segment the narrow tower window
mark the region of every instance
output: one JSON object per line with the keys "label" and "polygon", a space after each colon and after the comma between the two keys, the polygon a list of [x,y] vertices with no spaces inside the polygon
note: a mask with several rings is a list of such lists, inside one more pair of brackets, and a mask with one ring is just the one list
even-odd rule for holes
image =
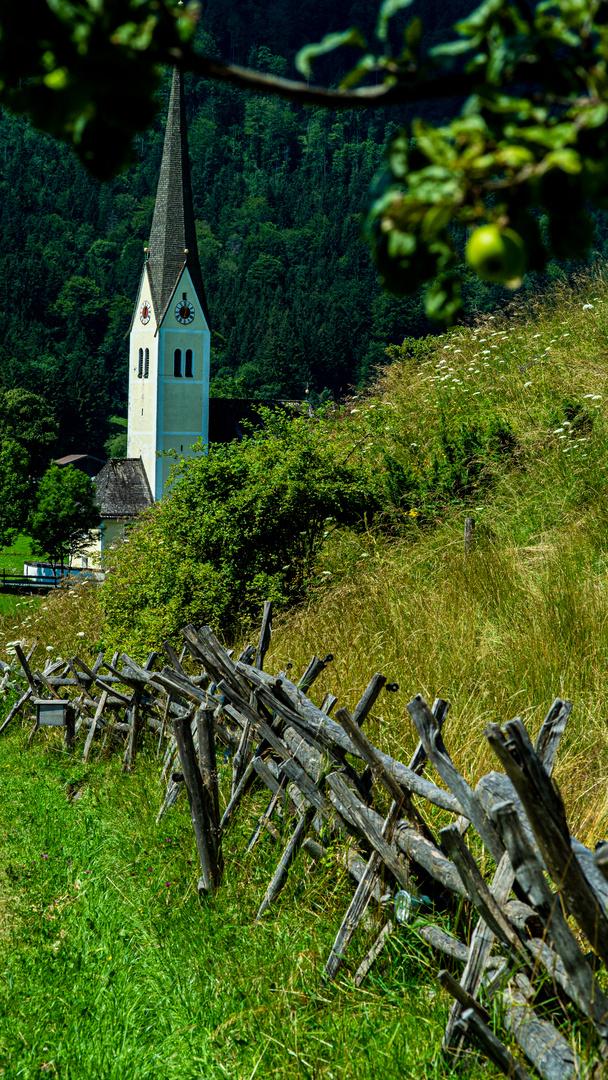
{"label": "narrow tower window", "polygon": [[146,380],[149,376],[149,363],[150,357],[149,348],[146,348],[145,351],[144,373],[144,377]]}
{"label": "narrow tower window", "polygon": [[138,378],[142,378],[143,370],[143,357],[144,355],[142,347],[141,349],[140,347],[138,357]]}
{"label": "narrow tower window", "polygon": [[181,349],[175,349],[174,354],[174,377],[181,377],[182,373],[181,366],[182,358],[182,354]]}
{"label": "narrow tower window", "polygon": [[193,377],[193,349],[187,349],[185,353],[185,377],[189,378]]}

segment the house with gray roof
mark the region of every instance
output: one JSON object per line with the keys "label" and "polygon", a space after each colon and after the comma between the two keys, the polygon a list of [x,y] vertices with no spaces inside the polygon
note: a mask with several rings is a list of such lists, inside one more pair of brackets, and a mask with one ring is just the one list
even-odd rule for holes
{"label": "house with gray roof", "polygon": [[102,558],[104,551],[122,541],[127,537],[129,527],[134,523],[139,515],[153,505],[154,501],[144,466],[141,458],[126,458],[124,459],[110,459],[93,479],[96,487],[96,502],[99,507],[101,522],[99,542],[87,555],[91,558]]}

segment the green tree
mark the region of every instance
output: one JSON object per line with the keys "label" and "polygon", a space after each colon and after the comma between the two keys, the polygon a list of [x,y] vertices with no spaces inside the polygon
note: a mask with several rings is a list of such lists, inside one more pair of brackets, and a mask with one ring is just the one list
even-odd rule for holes
{"label": "green tree", "polygon": [[127,432],[128,422],[126,418],[115,416],[110,416],[109,423],[113,426],[114,430],[110,437],[105,442],[105,450],[110,458],[125,458],[127,455]]}
{"label": "green tree", "polygon": [[60,564],[62,573],[67,560],[68,566],[75,555],[86,552],[94,541],[95,531],[101,520],[95,500],[95,488],[90,478],[70,465],[65,467],[53,465],[45,473],[38,486],[35,505],[28,518],[27,531],[33,542],[35,554],[49,555],[54,565]]}
{"label": "green tree", "polygon": [[58,425],[52,410],[42,396],[20,388],[16,388],[0,393],[0,437],[4,440],[14,440],[23,450],[27,458],[29,472],[35,476],[40,475],[50,454],[55,448],[58,432]]}
{"label": "green tree", "polygon": [[8,546],[24,528],[31,508],[35,492],[35,477],[40,476],[56,442],[58,426],[52,411],[42,397],[22,389],[12,389],[0,392],[0,546]]}
{"label": "green tree", "polygon": [[[327,36],[319,45],[307,45],[296,58],[300,72],[310,80],[313,62],[342,46],[360,50],[361,58],[336,91],[226,63],[196,50],[195,33],[199,5],[168,0],[108,0],[104,5],[33,2],[27,11],[38,32],[31,34],[18,7],[4,0],[0,6],[0,104],[31,116],[37,126],[70,143],[90,173],[104,180],[133,162],[132,136],[150,125],[157,108],[158,64],[177,64],[184,70],[247,89],[337,111],[436,102],[466,101],[457,119],[437,126],[417,118],[393,139],[386,169],[374,184],[365,230],[383,285],[400,296],[431,282],[425,305],[429,316],[450,322],[461,306],[458,255],[466,240],[468,264],[482,277],[516,287],[525,269],[542,270],[547,256],[538,216],[546,215],[548,250],[558,258],[580,258],[588,252],[594,231],[586,203],[607,208],[608,126],[608,6],[605,0],[540,0],[486,0],[456,25],[457,39],[437,43],[433,27],[427,28],[414,16],[398,36],[390,20],[412,4],[412,0],[383,0],[371,43],[358,28]],[[274,130],[282,143],[291,137],[279,109]],[[477,238],[468,234],[479,227],[492,230]],[[258,51],[256,60],[266,66],[268,58]]]}
{"label": "green tree", "polygon": [[11,545],[25,526],[31,502],[32,485],[29,473],[30,462],[28,455],[22,446],[14,439],[4,437],[0,438],[0,547]]}

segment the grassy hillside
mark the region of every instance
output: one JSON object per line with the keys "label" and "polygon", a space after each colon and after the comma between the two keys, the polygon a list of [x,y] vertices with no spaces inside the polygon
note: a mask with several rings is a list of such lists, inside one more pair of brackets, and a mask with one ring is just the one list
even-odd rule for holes
{"label": "grassy hillside", "polygon": [[[474,489],[445,509],[433,528],[416,524],[426,514],[424,498],[400,536],[343,533],[326,548],[320,573],[327,580],[309,604],[287,615],[275,629],[273,664],[303,664],[312,651],[333,651],[337,661],[326,675],[327,686],[343,700],[353,700],[376,669],[400,684],[400,693],[386,696],[370,725],[375,739],[386,748],[399,742],[405,755],[414,745],[414,731],[403,706],[416,692],[447,697],[454,703],[445,737],[456,761],[473,782],[492,765],[482,734],[486,722],[502,722],[520,713],[534,735],[552,699],[560,694],[575,702],[570,731],[561,748],[556,775],[579,835],[590,843],[604,834],[607,809],[608,737],[605,688],[608,683],[608,445],[605,416],[608,375],[608,315],[605,283],[599,277],[583,280],[575,290],[560,286],[534,309],[515,310],[510,320],[487,319],[443,338],[422,358],[400,358],[388,370],[375,398],[354,403],[375,428],[389,427],[380,453],[371,438],[368,452],[380,461],[387,448],[406,467],[428,468],[442,416],[453,426],[491,412],[508,424],[516,443],[508,461],[487,460]],[[476,517],[477,549],[465,559],[462,539],[465,514]]]}
{"label": "grassy hillside", "polygon": [[[473,783],[493,765],[482,734],[486,723],[522,716],[533,736],[555,695],[573,699],[574,709],[555,772],[574,831],[589,844],[607,834],[608,737],[606,687],[608,683],[608,444],[605,416],[608,370],[608,292],[600,275],[583,279],[575,289],[558,284],[550,297],[503,320],[489,318],[430,343],[405,343],[372,396],[352,401],[335,422],[334,437],[356,442],[370,469],[392,494],[373,530],[339,530],[327,536],[307,602],[277,618],[267,668],[304,668],[312,653],[335,655],[312,694],[318,701],[329,688],[351,709],[376,669],[400,684],[398,693],[383,695],[366,725],[375,744],[407,757],[416,742],[404,705],[415,692],[453,701],[444,735],[455,762]],[[201,910],[194,896],[194,845],[186,809],[179,804],[158,830],[152,825],[160,798],[152,748],[143,753],[133,777],[121,777],[116,761],[95,752],[86,772],[62,755],[52,736],[40,736],[30,753],[23,753],[24,732],[17,727],[2,743],[2,977],[5,1024],[0,1048],[5,1076],[125,1076],[142,1077],[366,1077],[439,1075],[432,1059],[447,1010],[414,936],[404,930],[359,994],[347,977],[332,991],[322,990],[316,975],[344,911],[349,888],[335,863],[314,870],[301,855],[282,901],[263,928],[252,929],[252,917],[277,855],[269,845],[246,863],[241,854],[256,808],[252,804],[229,837],[226,885],[212,906]],[[38,654],[93,655],[108,633],[98,595],[89,585],[47,600],[39,609],[27,604],[2,624],[0,643],[41,634]],[[476,549],[465,558],[461,540],[466,514],[476,517]],[[358,939],[347,969],[352,970],[373,934]]]}

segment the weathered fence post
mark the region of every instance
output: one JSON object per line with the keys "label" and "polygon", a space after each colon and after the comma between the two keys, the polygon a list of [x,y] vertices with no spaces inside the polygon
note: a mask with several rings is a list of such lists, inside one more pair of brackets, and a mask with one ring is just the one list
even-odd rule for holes
{"label": "weathered fence post", "polygon": [[469,554],[473,551],[474,541],[475,519],[471,517],[466,517],[464,523],[464,551],[465,555]]}
{"label": "weathered fence post", "polygon": [[199,891],[213,893],[216,875],[214,871],[213,852],[208,840],[208,830],[205,823],[206,819],[205,800],[201,776],[196,757],[191,729],[191,723],[189,713],[174,719],[173,726],[189,802],[193,826],[202,873],[199,882]]}
{"label": "weathered fence post", "polygon": [[272,627],[272,601],[265,601],[264,607],[262,623],[254,664],[258,669],[262,670],[265,656],[270,644]]}
{"label": "weathered fence post", "polygon": [[65,746],[68,753],[71,752],[75,742],[75,709],[69,704],[65,712]]}
{"label": "weathered fence post", "polygon": [[214,709],[201,707],[196,712],[198,750],[205,814],[205,823],[208,845],[213,853],[214,886],[219,886],[223,869],[223,859],[221,849],[219,798],[215,735]]}

